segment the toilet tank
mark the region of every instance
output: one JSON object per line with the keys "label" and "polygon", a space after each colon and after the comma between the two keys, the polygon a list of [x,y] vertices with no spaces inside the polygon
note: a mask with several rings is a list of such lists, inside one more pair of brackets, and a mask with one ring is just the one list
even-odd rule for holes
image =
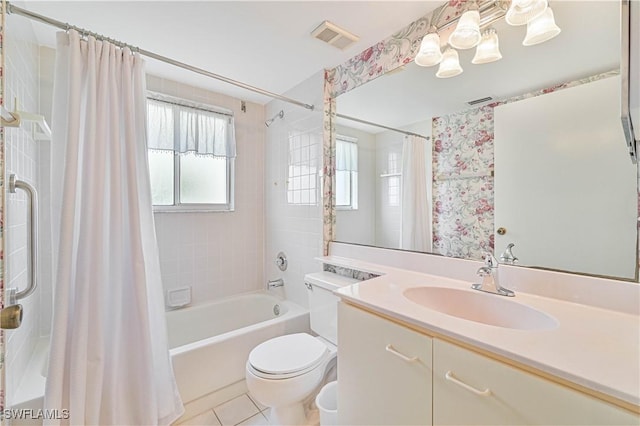
{"label": "toilet tank", "polygon": [[339,298],[332,293],[339,288],[353,284],[359,281],[355,279],[324,271],[320,272],[307,274],[304,279],[307,289],[310,313],[310,322],[311,328],[315,333],[336,345],[337,345],[337,303]]}

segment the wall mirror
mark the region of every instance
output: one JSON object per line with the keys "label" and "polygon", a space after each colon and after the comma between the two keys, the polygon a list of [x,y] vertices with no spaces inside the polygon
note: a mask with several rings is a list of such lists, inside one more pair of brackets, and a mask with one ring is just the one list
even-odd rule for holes
{"label": "wall mirror", "polygon": [[[500,20],[492,24],[498,34],[502,60],[480,65],[471,64],[476,49],[458,51],[463,73],[452,78],[436,78],[437,67],[421,67],[411,62],[336,97],[335,241],[479,260],[487,250],[499,258],[510,245],[519,265],[637,281],[638,173],[630,160],[620,120],[620,2],[553,2],[552,6],[561,34],[545,43],[523,47],[526,26],[513,27]],[[386,129],[390,127],[405,131],[413,135]]]}

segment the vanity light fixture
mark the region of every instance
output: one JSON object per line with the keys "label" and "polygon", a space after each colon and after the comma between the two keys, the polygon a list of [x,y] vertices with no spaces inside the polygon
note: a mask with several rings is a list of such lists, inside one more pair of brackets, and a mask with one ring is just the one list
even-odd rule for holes
{"label": "vanity light fixture", "polygon": [[459,57],[458,53],[454,48],[448,47],[445,51],[441,62],[438,70],[435,77],[442,78],[448,78],[456,76],[462,73],[463,70],[459,62]]}
{"label": "vanity light fixture", "polygon": [[473,64],[483,64],[493,62],[501,59],[502,57],[499,48],[499,40],[495,28],[489,28],[483,32],[480,44],[477,46],[475,55],[472,61]]}
{"label": "vanity light fixture", "polygon": [[549,6],[543,13],[534,19],[527,23],[527,29],[526,36],[522,44],[525,46],[530,46],[544,42],[558,35],[562,30],[556,25],[553,12]]}
{"label": "vanity light fixture", "polygon": [[449,44],[456,49],[469,49],[478,45],[481,41],[480,22],[480,15],[477,2],[475,0],[470,2],[468,7],[461,17],[454,31],[449,38]]}
{"label": "vanity light fixture", "polygon": [[[499,49],[499,40],[495,29],[489,28],[481,33],[481,28],[486,28],[503,17],[508,24],[516,26],[527,24],[527,30],[523,45],[530,46],[549,40],[558,35],[561,31],[555,22],[554,15],[546,0],[467,0],[467,6],[462,15],[451,14],[443,24],[438,22],[444,11],[450,11],[452,7],[448,1],[431,14],[428,33],[422,39],[419,51],[414,59],[417,65],[428,67],[441,63],[436,76],[440,78],[452,77],[462,73],[462,69],[456,49],[467,49],[478,46],[472,64],[484,64],[500,60],[502,55]],[[444,54],[442,54],[439,32],[457,23],[449,38],[449,44]]]}

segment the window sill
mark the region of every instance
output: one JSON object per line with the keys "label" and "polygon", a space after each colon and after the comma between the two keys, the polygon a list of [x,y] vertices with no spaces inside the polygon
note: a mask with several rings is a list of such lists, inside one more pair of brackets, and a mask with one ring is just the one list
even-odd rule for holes
{"label": "window sill", "polygon": [[153,213],[218,213],[231,213],[235,211],[235,208],[231,207],[218,208],[214,207],[199,206],[195,207],[173,206],[153,206]]}

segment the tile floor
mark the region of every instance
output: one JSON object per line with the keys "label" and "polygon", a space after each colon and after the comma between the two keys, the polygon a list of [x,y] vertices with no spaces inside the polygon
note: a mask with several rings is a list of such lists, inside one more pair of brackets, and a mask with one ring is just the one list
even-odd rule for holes
{"label": "tile floor", "polygon": [[[181,426],[268,426],[268,419],[269,409],[251,397],[250,393],[245,393],[191,418],[179,424]],[[308,426],[319,426],[319,414],[316,408],[307,413]]]}
{"label": "tile floor", "polygon": [[233,426],[237,425],[248,426],[255,426],[268,425],[267,414],[269,409],[251,398],[249,394],[245,393],[218,406],[183,422],[179,425],[200,426]]}

